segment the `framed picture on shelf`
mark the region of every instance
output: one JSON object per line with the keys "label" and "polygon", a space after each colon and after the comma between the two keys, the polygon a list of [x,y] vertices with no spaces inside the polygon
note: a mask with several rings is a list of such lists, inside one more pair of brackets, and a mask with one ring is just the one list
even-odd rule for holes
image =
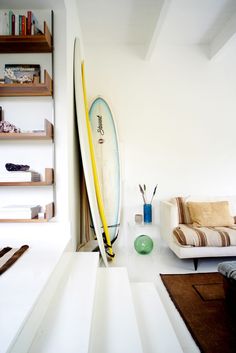
{"label": "framed picture on shelf", "polygon": [[39,83],[40,81],[40,65],[30,64],[5,64],[4,75],[4,82],[7,83],[21,83],[19,84],[28,83]]}

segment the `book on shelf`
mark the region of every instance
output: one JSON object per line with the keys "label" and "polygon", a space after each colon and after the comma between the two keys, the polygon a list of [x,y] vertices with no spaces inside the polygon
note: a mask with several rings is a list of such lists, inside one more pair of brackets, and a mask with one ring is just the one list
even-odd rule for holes
{"label": "book on shelf", "polygon": [[11,35],[15,35],[15,15],[12,10],[9,10],[9,33],[7,34]]}
{"label": "book on shelf", "polygon": [[5,84],[6,83],[39,83],[40,81],[40,65],[36,64],[5,64],[4,75]]}
{"label": "book on shelf", "polygon": [[22,35],[26,35],[26,16],[24,15],[22,15],[22,19],[21,23],[22,29],[21,27]]}
{"label": "book on shelf", "polygon": [[19,35],[22,35],[22,15],[19,15],[18,20],[19,18],[18,23],[18,31]]}
{"label": "book on shelf", "polygon": [[43,33],[40,28],[38,20],[34,14],[34,13],[31,12],[31,35],[36,35],[43,34]]}
{"label": "book on shelf", "polygon": [[27,35],[31,35],[32,18],[32,11],[27,11],[27,26],[26,33]]}
{"label": "book on shelf", "polygon": [[0,208],[0,219],[31,219],[36,217],[40,211],[41,207],[42,206],[36,205],[7,205],[9,206],[4,206]]}
{"label": "book on shelf", "polygon": [[39,173],[32,171],[5,171],[0,173],[0,182],[39,182],[41,179],[41,177]]}
{"label": "book on shelf", "polygon": [[14,13],[12,16],[11,24],[12,23],[11,28],[12,32],[11,30],[11,35],[15,35],[16,33],[16,17]]}
{"label": "book on shelf", "polygon": [[3,35],[9,35],[9,11],[5,10],[0,10],[0,34]]}

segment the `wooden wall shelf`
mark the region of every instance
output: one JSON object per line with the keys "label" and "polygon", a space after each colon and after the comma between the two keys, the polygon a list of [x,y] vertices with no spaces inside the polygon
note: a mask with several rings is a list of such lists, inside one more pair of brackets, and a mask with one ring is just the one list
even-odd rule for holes
{"label": "wooden wall shelf", "polygon": [[52,37],[47,26],[46,22],[44,22],[44,33],[41,35],[0,35],[0,53],[51,53],[53,50]]}
{"label": "wooden wall shelf", "polygon": [[31,219],[0,219],[0,223],[42,223],[50,221],[54,216],[54,203],[49,203],[51,204],[46,205],[46,211],[44,215],[44,218],[38,218],[38,217]]}
{"label": "wooden wall shelf", "polygon": [[0,140],[52,140],[53,138],[53,126],[46,118],[44,121],[44,131],[42,131],[36,132],[38,131],[32,132],[34,131],[27,133],[0,133]]}
{"label": "wooden wall shelf", "polygon": [[47,71],[45,69],[44,72],[44,82],[42,83],[27,83],[19,84],[21,83],[14,84],[16,83],[8,84],[0,84],[0,96],[2,97],[6,97],[27,96],[52,96],[53,87],[52,80]]}
{"label": "wooden wall shelf", "polygon": [[54,182],[54,172],[52,168],[45,168],[45,174],[44,181],[34,182],[0,182],[0,186],[45,186],[52,185]]}
{"label": "wooden wall shelf", "polygon": [[[19,53],[23,54],[38,53],[50,54],[51,64],[51,70],[53,74],[53,38],[45,21],[44,22],[44,27],[43,34],[37,35],[0,35],[0,54],[12,54]],[[53,96],[53,80],[45,69],[42,73],[40,82],[36,81],[32,83],[16,83],[8,84],[0,83],[0,97],[40,97]],[[53,140],[53,125],[45,118],[43,131],[33,131],[18,133],[0,133],[0,141],[7,140],[15,141],[22,140]],[[37,182],[0,182],[0,186],[10,186],[16,187],[21,186],[26,187],[39,186],[49,186],[54,184],[54,170],[51,168],[45,168],[45,175],[43,181]],[[45,206],[45,212],[44,217],[31,219],[0,219],[0,223],[39,223],[48,222],[55,214],[55,208],[53,202]],[[52,13],[52,27],[53,25],[53,11]],[[16,112],[17,110],[17,101],[16,103]]]}

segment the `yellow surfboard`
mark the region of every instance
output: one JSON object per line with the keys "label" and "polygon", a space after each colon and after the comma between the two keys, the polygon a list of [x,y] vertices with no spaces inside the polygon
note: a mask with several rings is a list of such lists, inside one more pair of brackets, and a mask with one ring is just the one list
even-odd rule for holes
{"label": "yellow surfboard", "polygon": [[82,81],[83,91],[84,97],[84,101],[86,117],[86,123],[88,134],[89,143],[92,166],[93,175],[96,194],[98,204],[99,212],[101,219],[102,224],[104,231],[106,242],[108,246],[108,254],[112,257],[114,257],[113,251],[112,249],[109,231],[104,209],[104,208],[101,191],[99,181],[96,163],[95,156],[94,148],[93,144],[91,128],[89,118],[89,110],[88,108],[87,97],[85,79],[84,67],[84,63],[83,61],[81,65]]}
{"label": "yellow surfboard", "polygon": [[87,127],[86,118],[82,80],[82,75],[81,64],[83,61],[81,57],[81,49],[80,42],[79,38],[75,38],[74,47],[74,82],[75,104],[75,115],[77,123],[78,131],[79,143],[80,147],[77,153],[80,153],[81,157],[86,187],[89,203],[91,214],[92,221],[102,259],[106,267],[108,266],[107,257],[107,253],[104,244],[104,237],[102,233],[101,221],[96,194],[93,175],[92,164],[90,154],[90,150]]}

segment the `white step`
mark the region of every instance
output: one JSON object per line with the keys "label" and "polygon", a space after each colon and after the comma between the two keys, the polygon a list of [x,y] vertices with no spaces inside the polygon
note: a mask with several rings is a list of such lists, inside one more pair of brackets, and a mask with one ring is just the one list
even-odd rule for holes
{"label": "white step", "polygon": [[92,315],[94,307],[94,301],[96,281],[96,276],[99,258],[98,253],[73,253],[71,265],[67,272],[67,277],[58,289],[48,310],[40,326],[28,353],[81,353],[88,352]]}
{"label": "white step", "polygon": [[180,345],[177,337],[165,310],[158,293],[153,283],[133,283],[131,285],[138,324],[142,342],[145,353],[184,353]]}
{"label": "white step", "polygon": [[143,352],[137,324],[130,285],[126,268],[99,268],[97,275],[97,283],[94,315],[92,325],[90,346],[89,353],[139,353]]}
{"label": "white step", "polygon": [[[0,333],[0,353],[14,352],[17,344],[16,353],[26,352],[30,341],[33,337],[37,328],[38,321],[44,314],[50,299],[51,292],[55,290],[58,278],[64,270],[67,265],[67,259],[62,254],[62,252],[54,251],[38,251],[32,246],[24,254],[12,267],[1,276],[0,285]],[[46,287],[49,290],[46,296],[42,296],[42,293]],[[39,303],[41,304],[39,311]],[[53,276],[53,282],[51,279]]]}

